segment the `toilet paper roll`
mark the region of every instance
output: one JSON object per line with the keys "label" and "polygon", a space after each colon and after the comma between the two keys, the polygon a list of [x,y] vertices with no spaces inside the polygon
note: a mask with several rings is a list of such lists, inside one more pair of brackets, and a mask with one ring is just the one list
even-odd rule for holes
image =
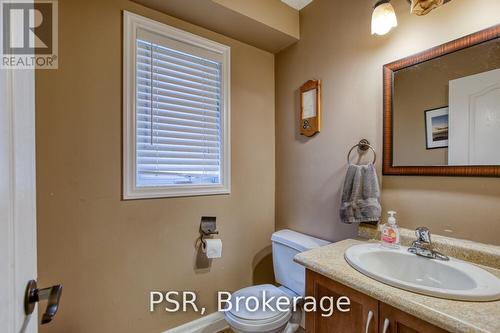
{"label": "toilet paper roll", "polygon": [[207,258],[212,259],[216,258],[220,258],[222,255],[222,243],[221,239],[204,239],[205,243],[206,241],[206,246],[202,248],[204,253],[206,253]]}

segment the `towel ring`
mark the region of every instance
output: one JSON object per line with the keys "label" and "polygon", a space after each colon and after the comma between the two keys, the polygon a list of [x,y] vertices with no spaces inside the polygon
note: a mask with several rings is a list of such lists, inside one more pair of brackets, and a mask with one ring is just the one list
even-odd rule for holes
{"label": "towel ring", "polygon": [[371,149],[374,155],[373,162],[371,163],[375,164],[377,156],[376,153],[375,149],[371,146],[368,140],[364,139],[361,139],[358,144],[354,145],[349,151],[347,157],[347,161],[349,165],[350,163],[350,156],[354,148],[358,147],[359,150],[364,151]]}

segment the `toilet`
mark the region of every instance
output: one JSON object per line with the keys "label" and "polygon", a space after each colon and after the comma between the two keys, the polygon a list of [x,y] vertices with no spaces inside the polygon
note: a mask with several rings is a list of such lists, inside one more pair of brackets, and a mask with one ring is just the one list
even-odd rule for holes
{"label": "toilet", "polygon": [[277,309],[276,300],[280,297],[288,297],[291,301],[294,297],[305,296],[305,271],[304,267],[294,262],[293,258],[298,253],[329,244],[329,242],[290,230],[280,230],[272,234],[272,251],[275,279],[282,286],[278,287],[268,284],[253,286],[241,289],[232,294],[231,301],[231,309],[224,312],[226,321],[235,333],[257,332],[262,333],[276,333],[286,331],[287,333],[294,332],[298,327],[298,323],[287,325],[294,314],[292,305],[285,311],[263,311],[261,306],[254,312],[256,302],[249,302],[249,308],[246,308],[244,301],[239,303],[239,308],[235,307],[237,298],[243,299],[252,298],[262,304],[264,292],[267,299],[275,298],[269,303],[273,309]]}

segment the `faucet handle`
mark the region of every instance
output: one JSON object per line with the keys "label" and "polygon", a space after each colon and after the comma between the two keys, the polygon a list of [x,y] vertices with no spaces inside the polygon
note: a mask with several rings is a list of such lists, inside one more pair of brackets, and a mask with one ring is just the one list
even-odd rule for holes
{"label": "faucet handle", "polygon": [[426,244],[431,244],[431,234],[429,229],[425,227],[418,227],[415,231],[415,232],[417,239],[418,242]]}

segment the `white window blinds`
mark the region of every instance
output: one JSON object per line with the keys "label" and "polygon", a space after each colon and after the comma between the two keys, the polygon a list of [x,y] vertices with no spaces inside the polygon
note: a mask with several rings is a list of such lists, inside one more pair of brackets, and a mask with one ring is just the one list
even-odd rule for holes
{"label": "white window blinds", "polygon": [[205,195],[230,194],[230,47],[132,13],[124,11],[123,74],[123,199],[134,199]]}
{"label": "white window blinds", "polygon": [[222,163],[221,110],[221,63],[163,46],[147,40],[137,39],[136,46],[136,178],[137,186],[154,186],[192,184],[220,184]]}

